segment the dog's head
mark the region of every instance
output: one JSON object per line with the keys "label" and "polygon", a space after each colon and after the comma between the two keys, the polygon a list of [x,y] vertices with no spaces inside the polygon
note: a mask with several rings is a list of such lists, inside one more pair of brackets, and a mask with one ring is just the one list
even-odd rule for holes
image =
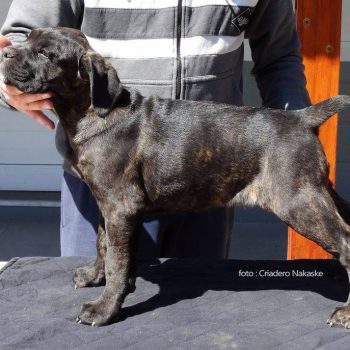
{"label": "dog's head", "polygon": [[116,104],[123,90],[115,70],[104,58],[92,50],[85,36],[78,30],[66,28],[33,29],[27,39],[22,45],[9,46],[0,51],[0,79],[3,83],[12,85],[25,92],[33,93],[46,92],[51,92],[55,95],[66,96],[77,94],[82,86],[90,85],[91,103],[96,113],[101,116],[107,115]]}

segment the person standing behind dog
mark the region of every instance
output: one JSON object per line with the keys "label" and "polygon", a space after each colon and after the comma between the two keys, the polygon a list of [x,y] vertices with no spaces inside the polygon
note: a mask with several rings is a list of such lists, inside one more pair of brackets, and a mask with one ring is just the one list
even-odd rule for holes
{"label": "person standing behind dog", "polygon": [[[127,87],[135,87],[145,95],[158,95],[164,98],[206,100],[242,105],[242,95],[243,37],[249,38],[254,64],[253,70],[265,107],[297,109],[310,105],[297,38],[292,2],[288,0],[114,0],[34,0],[30,1],[14,0],[2,30],[4,36],[0,37],[0,48],[10,44],[24,41],[31,28],[64,26],[81,29],[88,38],[92,47],[110,60],[117,70],[123,84]],[[223,208],[202,213],[184,213],[164,216],[145,221],[141,229],[141,241],[139,245],[139,256],[199,256],[223,258],[227,256],[232,226],[232,209]],[[77,255],[96,255],[95,244],[98,217],[98,209],[93,197],[84,182],[73,173],[68,164],[65,164],[62,187],[61,220],[61,252],[62,256]],[[28,94],[2,83],[0,90],[3,105],[21,111],[48,128],[53,130],[54,124],[41,110],[52,108],[50,92],[42,94]],[[62,129],[58,126],[57,144],[59,150],[63,155],[67,148]]]}

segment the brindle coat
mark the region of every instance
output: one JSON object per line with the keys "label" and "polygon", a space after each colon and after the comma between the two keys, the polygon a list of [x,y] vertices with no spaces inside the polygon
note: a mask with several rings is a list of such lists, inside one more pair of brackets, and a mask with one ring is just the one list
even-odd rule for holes
{"label": "brindle coat", "polygon": [[[147,214],[166,211],[194,211],[239,203],[268,207],[282,220],[308,238],[314,241],[339,259],[343,266],[350,272],[350,206],[336,194],[328,180],[328,165],[317,135],[317,129],[328,117],[350,104],[350,96],[338,96],[311,107],[297,111],[286,111],[263,108],[239,107],[208,102],[180,101],[142,96],[137,91],[125,89],[120,82],[116,72],[106,60],[92,50],[81,32],[66,28],[33,30],[25,44],[18,47],[7,47],[2,51],[0,59],[0,78],[4,83],[13,85],[26,92],[53,92],[54,108],[68,137],[73,152],[67,156],[89,186],[98,203],[102,215],[97,240],[98,255],[95,264],[75,271],[74,281],[77,287],[95,286],[106,282],[104,292],[97,300],[84,304],[77,320],[85,324],[104,325],[119,315],[125,296],[135,288],[134,262],[136,231],[142,217]],[[337,308],[329,320],[330,324],[350,327],[350,302]]]}

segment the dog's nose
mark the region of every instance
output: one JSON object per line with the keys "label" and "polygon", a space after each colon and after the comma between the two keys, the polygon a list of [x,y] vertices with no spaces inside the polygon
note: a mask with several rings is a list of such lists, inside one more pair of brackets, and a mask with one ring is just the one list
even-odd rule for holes
{"label": "dog's nose", "polygon": [[8,59],[13,58],[16,56],[16,49],[13,47],[5,47],[2,51],[2,55],[3,57]]}

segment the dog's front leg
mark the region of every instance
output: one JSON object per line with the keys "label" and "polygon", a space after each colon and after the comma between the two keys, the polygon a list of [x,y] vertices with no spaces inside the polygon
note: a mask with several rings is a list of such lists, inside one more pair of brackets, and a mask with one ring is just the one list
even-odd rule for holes
{"label": "dog's front leg", "polygon": [[133,290],[134,286],[134,246],[136,230],[138,226],[138,219],[134,216],[125,215],[125,213],[118,212],[106,217],[106,246],[105,269],[106,286],[102,294],[97,300],[84,304],[80,313],[77,319],[78,322],[99,326],[107,324],[112,320],[116,320],[120,311],[123,302],[127,294]]}

